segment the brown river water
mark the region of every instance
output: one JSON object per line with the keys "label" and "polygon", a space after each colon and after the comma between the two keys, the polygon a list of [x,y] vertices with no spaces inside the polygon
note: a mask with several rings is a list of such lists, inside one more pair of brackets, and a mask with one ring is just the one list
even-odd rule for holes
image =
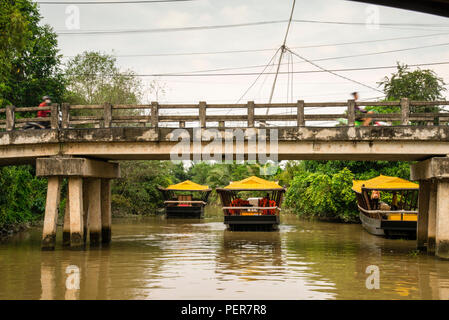
{"label": "brown river water", "polygon": [[[113,218],[112,243],[108,247],[78,251],[61,248],[61,230],[58,230],[57,248],[52,252],[42,252],[40,248],[41,228],[34,228],[16,235],[8,240],[0,243],[0,299],[290,299],[449,299],[449,261],[441,261],[425,254],[415,254],[415,240],[386,239],[370,235],[360,225],[305,221],[290,215],[282,215],[280,230],[276,232],[234,232],[226,231],[220,215],[210,211],[203,220],[167,220],[160,216],[137,218]],[[365,272],[369,265],[378,267],[380,289],[367,289],[366,280],[371,275]],[[79,289],[66,285],[71,270],[79,270]]]}

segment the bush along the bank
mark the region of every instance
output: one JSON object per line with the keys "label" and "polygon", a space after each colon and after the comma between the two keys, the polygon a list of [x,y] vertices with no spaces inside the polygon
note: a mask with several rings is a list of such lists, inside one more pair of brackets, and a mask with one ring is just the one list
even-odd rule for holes
{"label": "bush along the bank", "polygon": [[339,220],[345,222],[358,222],[358,213],[356,205],[355,196],[352,190],[352,182],[355,176],[349,169],[345,168],[337,172],[328,174],[321,172],[302,172],[295,176],[287,191],[285,199],[284,207],[300,216],[309,218],[314,217],[326,219]]}
{"label": "bush along the bank", "polygon": [[45,203],[47,186],[46,179],[38,178],[35,177],[34,168],[30,166],[12,166],[0,168],[0,187],[2,191],[0,194],[0,233],[4,233],[2,231],[9,231],[21,224],[33,222],[42,218],[45,210]]}

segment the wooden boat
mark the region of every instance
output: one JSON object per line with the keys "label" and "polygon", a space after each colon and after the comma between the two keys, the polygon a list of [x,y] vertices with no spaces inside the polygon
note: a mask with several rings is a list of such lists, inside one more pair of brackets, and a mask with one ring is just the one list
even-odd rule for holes
{"label": "wooden boat", "polygon": [[204,209],[207,204],[208,198],[212,190],[205,186],[197,184],[188,180],[174,185],[171,185],[166,188],[159,187],[159,189],[162,193],[164,198],[164,203],[166,218],[204,218]]}
{"label": "wooden boat", "polygon": [[356,196],[360,219],[364,228],[371,234],[382,236],[416,236],[418,208],[418,203],[419,185],[415,183],[399,178],[380,175],[381,176],[368,180],[363,180],[353,181],[353,190]]}
{"label": "wooden boat", "polygon": [[[255,176],[252,176],[240,181],[232,182],[227,186],[223,188],[217,188],[216,191],[220,197],[223,208],[224,216],[224,222],[230,231],[268,231],[277,230],[280,222],[280,216],[279,216],[283,195],[286,190],[275,182],[266,180]],[[251,193],[256,195],[254,197],[245,199],[241,198]]]}

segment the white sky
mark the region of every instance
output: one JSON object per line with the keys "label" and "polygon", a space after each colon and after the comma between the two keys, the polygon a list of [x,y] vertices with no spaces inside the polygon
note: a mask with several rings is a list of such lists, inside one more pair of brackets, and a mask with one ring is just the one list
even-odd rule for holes
{"label": "white sky", "polygon": [[[449,19],[432,15],[379,6],[379,23],[442,24],[446,26],[422,26],[380,27],[376,30],[364,25],[340,25],[293,22],[287,41],[288,47],[382,39],[441,33],[446,33],[438,36],[350,45],[294,49],[308,59],[316,59],[448,43],[442,46],[353,58],[323,61],[316,63],[328,69],[353,68],[396,65],[396,61],[409,64],[416,64],[449,61]],[[80,31],[99,30],[147,29],[231,24],[289,19],[292,0],[226,0],[198,0],[190,2],[147,4],[79,5]],[[94,50],[121,55],[130,54],[151,54],[276,48],[282,44],[287,23],[208,30],[153,33],[127,33],[107,35],[60,35],[59,46],[63,55],[72,56],[87,50]],[[118,63],[123,70],[130,69],[139,74],[178,73],[197,70],[265,65],[276,51],[204,55],[151,57],[118,57]],[[160,103],[196,103],[203,100],[212,103],[235,103],[257,76],[180,77],[158,77],[168,87],[165,96],[159,98]],[[349,99],[351,92],[358,91],[362,100],[383,95],[376,91],[326,73],[295,74],[293,84],[293,102],[301,98],[307,102],[342,101]],[[317,0],[313,1],[297,0],[293,19],[357,22],[365,22],[369,17],[369,5],[349,1],[329,0]],[[65,12],[68,5],[42,5],[40,10],[45,22],[49,24],[58,32],[67,32],[66,20],[68,16]],[[394,69],[342,72],[340,74],[373,87],[386,75],[390,74]],[[274,76],[262,76],[253,88],[241,101],[267,102]],[[274,97],[273,102],[291,102],[287,95],[287,75],[280,75]],[[449,84],[449,64],[421,67],[432,69]],[[294,57],[294,71],[318,69]],[[263,68],[253,68],[230,71],[218,71],[222,73],[260,72]],[[156,98],[148,94],[144,99],[144,104]],[[145,77],[144,82],[149,83],[154,77]],[[280,71],[287,71],[286,64]]]}

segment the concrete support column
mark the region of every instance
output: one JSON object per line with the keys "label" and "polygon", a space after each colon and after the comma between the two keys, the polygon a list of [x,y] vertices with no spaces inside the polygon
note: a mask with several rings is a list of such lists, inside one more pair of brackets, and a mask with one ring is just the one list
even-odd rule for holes
{"label": "concrete support column", "polygon": [[63,246],[70,246],[70,204],[69,190],[69,186],[67,186],[67,192],[65,208],[64,216],[63,233],[63,238],[62,242]]}
{"label": "concrete support column", "polygon": [[47,250],[53,250],[55,246],[57,224],[59,204],[60,197],[61,179],[58,177],[48,177],[48,187],[47,192],[45,214],[43,230],[42,241],[42,249]]}
{"label": "concrete support column", "polygon": [[69,200],[70,222],[70,244],[72,248],[79,248],[83,246],[83,183],[83,179],[79,177],[69,177]]}
{"label": "concrete support column", "polygon": [[101,183],[101,179],[97,178],[89,179],[87,190],[86,190],[89,195],[88,212],[88,222],[90,238],[90,245],[99,245],[101,240]]}
{"label": "concrete support column", "polygon": [[437,187],[436,224],[436,235],[435,239],[436,243],[436,256],[443,259],[449,260],[449,180],[439,180]]}
{"label": "concrete support column", "polygon": [[428,234],[428,223],[429,209],[430,187],[430,181],[425,180],[420,182],[419,197],[419,209],[417,225],[417,249],[423,251],[427,250],[426,249]]}
{"label": "concrete support column", "polygon": [[83,193],[83,241],[85,245],[87,242],[87,238],[89,226],[89,219],[88,221],[89,212],[88,208],[89,204],[89,194],[88,190],[89,178],[84,178],[83,181],[83,190],[86,190]]}
{"label": "concrete support column", "polygon": [[56,220],[58,215],[59,197],[62,177],[68,177],[68,193],[64,218],[63,239],[63,244],[76,248],[84,247],[86,243],[86,237],[89,231],[91,245],[98,245],[102,241],[109,244],[111,237],[111,199],[110,180],[120,177],[120,164],[83,158],[67,157],[55,157],[53,158],[40,158],[36,160],[36,175],[45,177],[49,179],[43,241],[43,247],[54,248],[56,229]]}
{"label": "concrete support column", "polygon": [[431,254],[435,254],[435,245],[436,227],[436,223],[437,201],[437,187],[436,182],[432,182],[430,187],[429,202],[428,224],[427,247],[427,252]]}
{"label": "concrete support column", "polygon": [[110,185],[111,181],[110,179],[101,179],[101,223],[102,227],[101,232],[102,230],[102,243],[106,244],[110,243],[111,239],[111,227],[112,223],[111,208],[111,189]]}

